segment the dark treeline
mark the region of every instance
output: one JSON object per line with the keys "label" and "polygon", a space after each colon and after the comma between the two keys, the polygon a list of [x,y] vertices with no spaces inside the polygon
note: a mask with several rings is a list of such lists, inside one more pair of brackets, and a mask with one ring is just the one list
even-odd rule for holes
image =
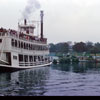
{"label": "dark treeline", "polygon": [[51,52],[58,53],[65,53],[63,54],[70,52],[74,52],[81,53],[86,52],[87,53],[91,53],[95,54],[100,53],[100,43],[99,42],[95,43],[89,42],[83,43],[85,42],[76,42],[73,44],[70,43],[72,42],[64,42],[55,44],[51,43],[49,44],[50,48],[50,52],[53,53]]}
{"label": "dark treeline", "polygon": [[58,52],[63,53],[68,53],[69,49],[69,47],[68,43],[62,43],[54,44],[53,43],[49,44],[50,46],[50,52],[51,52],[60,53]]}

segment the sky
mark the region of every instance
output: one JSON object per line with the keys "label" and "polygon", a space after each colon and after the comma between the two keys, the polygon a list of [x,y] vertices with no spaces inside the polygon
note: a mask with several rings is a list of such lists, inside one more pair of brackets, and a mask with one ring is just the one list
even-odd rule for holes
{"label": "sky", "polygon": [[[48,38],[48,43],[54,43],[71,41],[74,42],[81,42],[81,41],[85,42],[89,41],[94,42],[100,42],[100,0],[32,0],[35,1],[37,4],[39,6],[34,9],[36,10],[28,10],[30,14],[28,15],[28,19],[33,20],[40,20],[40,10],[44,10],[44,36]],[[23,19],[23,14],[28,6],[30,0],[0,0],[0,27],[15,29],[17,30],[18,22],[19,21]],[[36,6],[33,3],[33,6],[31,4],[31,7]]]}

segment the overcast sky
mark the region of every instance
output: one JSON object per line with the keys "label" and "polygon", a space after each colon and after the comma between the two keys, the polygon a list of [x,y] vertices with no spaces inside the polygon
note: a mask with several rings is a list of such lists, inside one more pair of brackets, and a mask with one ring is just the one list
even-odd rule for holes
{"label": "overcast sky", "polygon": [[[40,14],[39,10],[43,9],[45,14],[44,19],[44,36],[48,38],[48,42],[50,43],[53,42],[53,43],[70,41],[77,42],[83,41],[84,42],[90,41],[95,42],[100,42],[100,0],[35,0],[39,5],[39,7],[33,11],[33,13],[29,15],[29,19],[32,20],[39,20]],[[24,11],[27,6],[27,4],[28,0],[0,0],[0,27],[8,28],[17,29],[18,19],[19,21],[22,17]]]}

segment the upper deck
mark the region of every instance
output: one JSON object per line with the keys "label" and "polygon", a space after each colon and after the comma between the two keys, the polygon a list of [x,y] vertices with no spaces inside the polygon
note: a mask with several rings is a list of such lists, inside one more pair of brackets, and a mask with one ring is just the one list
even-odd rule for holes
{"label": "upper deck", "polygon": [[42,39],[35,36],[31,36],[30,34],[27,34],[15,31],[16,30],[10,30],[12,29],[7,30],[3,28],[0,28],[0,52],[13,52],[11,51],[16,52],[23,54],[21,53],[26,54],[33,54],[33,52],[38,55],[47,54],[48,56],[49,52],[49,47],[47,43],[47,39]]}
{"label": "upper deck", "polygon": [[32,36],[32,34],[27,34],[24,32],[17,31],[9,29],[10,30],[3,29],[5,28],[0,28],[0,37],[7,36],[11,37],[12,38],[23,40],[27,42],[31,42],[35,43],[39,44],[37,43],[42,44],[47,44],[47,39],[45,38],[42,39],[36,36]]}

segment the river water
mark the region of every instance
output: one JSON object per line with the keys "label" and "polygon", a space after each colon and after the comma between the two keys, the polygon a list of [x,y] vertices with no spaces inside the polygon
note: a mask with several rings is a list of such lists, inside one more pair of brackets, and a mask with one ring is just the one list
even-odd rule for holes
{"label": "river water", "polygon": [[1,73],[0,74],[0,96],[100,96],[100,64],[88,63],[79,63],[77,64],[72,64],[54,65],[49,66],[51,67],[46,67],[36,68],[25,70],[15,72]]}

